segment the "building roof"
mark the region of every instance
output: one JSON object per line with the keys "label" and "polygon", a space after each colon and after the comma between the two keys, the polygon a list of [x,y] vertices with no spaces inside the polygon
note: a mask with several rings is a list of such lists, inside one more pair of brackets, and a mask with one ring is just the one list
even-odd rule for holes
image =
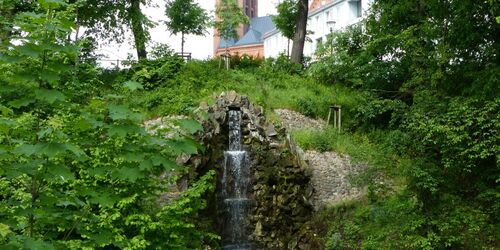
{"label": "building roof", "polygon": [[219,43],[218,48],[223,48],[230,47],[234,46],[234,45],[236,42],[236,40],[232,38],[228,39],[230,40],[223,39],[225,38],[220,38],[220,39]]}
{"label": "building roof", "polygon": [[266,16],[262,17],[255,17],[251,19],[247,33],[238,41],[227,41],[221,38],[219,43],[218,48],[223,48],[235,46],[248,45],[255,44],[259,44],[263,43],[263,34],[264,34],[276,28],[272,20],[272,16]]}

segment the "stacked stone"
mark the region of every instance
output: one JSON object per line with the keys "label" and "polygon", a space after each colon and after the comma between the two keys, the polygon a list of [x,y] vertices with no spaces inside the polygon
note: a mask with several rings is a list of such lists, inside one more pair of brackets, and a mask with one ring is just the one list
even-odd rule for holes
{"label": "stacked stone", "polygon": [[256,203],[249,217],[248,232],[253,232],[250,236],[254,243],[254,249],[310,249],[307,244],[307,237],[303,237],[303,230],[301,226],[310,219],[313,210],[311,202],[313,191],[308,170],[299,164],[296,156],[292,154],[286,139],[286,130],[267,122],[262,107],[251,103],[247,97],[232,91],[214,97],[214,104],[210,107],[206,102],[200,105],[202,121],[204,131],[199,136],[199,140],[203,142],[206,150],[198,168],[207,168],[220,170],[222,165],[223,151],[227,146],[227,114],[230,107],[239,107],[242,112],[242,140],[244,149],[250,154],[253,185],[250,196]]}
{"label": "stacked stone", "polygon": [[200,109],[204,112],[208,113],[208,120],[203,122],[205,132],[201,136],[200,140],[205,141],[209,140],[214,136],[220,135],[222,128],[227,122],[227,114],[230,107],[237,107],[241,109],[242,113],[242,121],[241,121],[243,137],[243,142],[248,145],[254,142],[275,144],[278,141],[276,139],[278,134],[273,124],[268,124],[264,115],[264,109],[260,106],[251,104],[247,96],[240,95],[233,91],[231,91],[226,94],[224,92],[214,98],[215,100],[215,104],[209,107],[207,103],[200,104]]}

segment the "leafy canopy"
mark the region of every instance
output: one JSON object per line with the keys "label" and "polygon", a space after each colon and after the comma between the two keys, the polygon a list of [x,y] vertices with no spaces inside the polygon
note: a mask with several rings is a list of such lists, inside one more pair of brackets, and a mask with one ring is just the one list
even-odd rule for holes
{"label": "leafy canopy", "polygon": [[75,28],[74,19],[76,6],[62,1],[33,0],[32,12],[18,12],[5,27],[13,27],[17,30],[0,45],[0,139],[0,249],[143,249],[147,248],[168,249],[190,249],[201,248],[205,239],[218,237],[198,229],[197,212],[207,206],[201,195],[213,188],[212,179],[215,173],[209,172],[184,192],[178,200],[170,200],[168,205],[162,206],[158,200],[161,194],[168,190],[175,178],[159,178],[163,174],[184,172],[184,168],[176,165],[175,160],[179,154],[194,154],[201,148],[189,135],[201,128],[194,121],[184,120],[178,122],[178,130],[169,131],[173,136],[168,140],[157,134],[147,130],[142,125],[144,116],[132,108],[123,95],[144,88],[139,82],[126,81],[108,94],[96,77],[98,71],[95,66],[78,61],[79,46],[66,38]]}
{"label": "leafy canopy", "polygon": [[215,23],[215,27],[219,33],[220,37],[221,37],[227,40],[232,39],[236,39],[238,35],[236,29],[239,25],[244,24],[248,24],[249,20],[242,10],[238,5],[236,0],[222,0],[216,8],[216,15],[218,19]]}
{"label": "leafy canopy", "polygon": [[277,9],[278,15],[274,16],[273,20],[278,30],[280,30],[284,37],[289,39],[293,39],[296,31],[296,22],[298,15],[298,6],[296,0],[285,0],[277,5]]}
{"label": "leafy canopy", "polygon": [[171,0],[167,1],[166,8],[166,15],[169,19],[166,24],[170,31],[174,34],[182,33],[187,34],[203,35],[206,31],[209,20],[209,18],[206,12],[199,4],[194,2],[194,0]]}

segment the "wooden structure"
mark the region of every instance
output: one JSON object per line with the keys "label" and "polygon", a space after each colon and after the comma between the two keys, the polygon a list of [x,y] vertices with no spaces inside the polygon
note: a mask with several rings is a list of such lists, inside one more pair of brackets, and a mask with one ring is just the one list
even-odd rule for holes
{"label": "wooden structure", "polygon": [[341,128],[341,106],[339,105],[331,105],[329,111],[327,121],[327,127],[330,123],[330,121],[332,113],[333,113],[333,124],[334,128],[338,128],[339,132]]}

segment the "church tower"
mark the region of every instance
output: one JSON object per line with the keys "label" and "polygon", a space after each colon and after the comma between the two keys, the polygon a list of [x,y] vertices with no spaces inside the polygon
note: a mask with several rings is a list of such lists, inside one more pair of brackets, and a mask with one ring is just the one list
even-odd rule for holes
{"label": "church tower", "polygon": [[[258,17],[258,0],[236,0],[238,4],[239,7],[243,9],[243,12],[247,15],[249,19],[251,19],[255,17]],[[236,39],[238,40],[247,32],[249,27],[248,25],[244,25],[242,24],[237,29],[238,38]],[[215,55],[219,44],[220,38],[218,33],[216,29],[214,32],[214,45],[213,43],[214,49],[214,55]],[[220,0],[216,0],[215,3],[217,7],[220,4]],[[215,18],[218,19],[218,17]]]}

